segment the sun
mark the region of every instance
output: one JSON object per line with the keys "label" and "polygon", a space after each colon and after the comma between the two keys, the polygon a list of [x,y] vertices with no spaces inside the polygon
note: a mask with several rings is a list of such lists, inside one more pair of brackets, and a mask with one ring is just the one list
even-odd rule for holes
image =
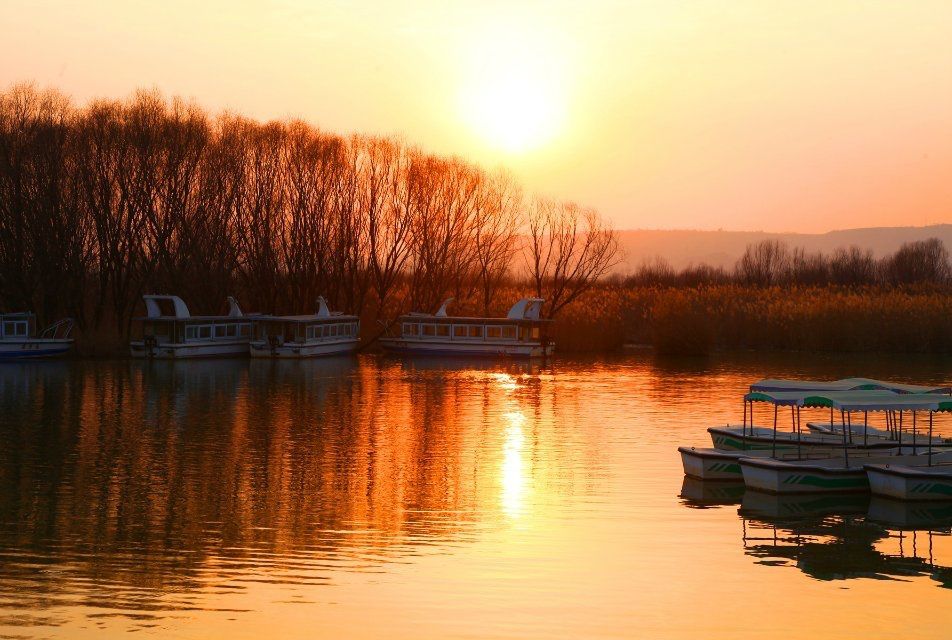
{"label": "sun", "polygon": [[510,153],[520,153],[541,147],[559,134],[565,117],[565,78],[560,73],[559,57],[540,37],[530,38],[526,33],[497,29],[480,35],[471,53],[468,72],[464,74],[464,82],[460,92],[461,113],[468,127],[486,144]]}

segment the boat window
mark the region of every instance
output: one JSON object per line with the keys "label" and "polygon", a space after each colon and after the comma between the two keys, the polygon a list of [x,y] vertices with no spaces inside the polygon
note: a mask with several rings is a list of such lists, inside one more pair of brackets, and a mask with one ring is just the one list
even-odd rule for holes
{"label": "boat window", "polygon": [[419,325],[412,323],[405,323],[403,326],[403,334],[406,335],[414,336],[418,335],[419,331]]}
{"label": "boat window", "polygon": [[6,321],[3,326],[3,334],[8,337],[18,336],[22,337],[27,335],[27,327],[28,323],[25,321]]}
{"label": "boat window", "polygon": [[532,327],[531,331],[531,335],[532,339],[537,340],[540,336],[540,332],[539,327]]}
{"label": "boat window", "polygon": [[248,337],[250,334],[250,330],[251,324],[240,324],[239,327],[239,335],[243,337]]}
{"label": "boat window", "polygon": [[214,334],[216,338],[222,338],[227,336],[227,325],[218,325],[214,327]]}
{"label": "boat window", "polygon": [[471,325],[468,329],[468,334],[470,338],[483,338],[483,331],[484,327],[482,326]]}
{"label": "boat window", "polygon": [[427,336],[435,336],[435,326],[428,324],[426,325],[422,325],[422,335]]}
{"label": "boat window", "polygon": [[315,336],[317,328],[319,327],[309,326],[307,328],[306,337],[308,340],[312,340],[317,336]]}
{"label": "boat window", "polygon": [[238,326],[234,324],[231,324],[227,325],[227,331],[226,333],[228,337],[233,337],[237,336],[237,332]]}
{"label": "boat window", "polygon": [[186,340],[190,340],[198,338],[198,326],[187,326],[185,332]]}
{"label": "boat window", "polygon": [[464,325],[453,325],[453,337],[465,337],[467,334],[467,327]]}
{"label": "boat window", "polygon": [[331,325],[329,328],[329,335],[333,337],[333,336],[337,336],[338,332],[338,329],[337,325]]}
{"label": "boat window", "polygon": [[507,325],[502,327],[501,326],[502,332],[502,337],[505,339],[516,339],[516,326]]}
{"label": "boat window", "polygon": [[486,338],[500,338],[502,331],[502,327],[496,326],[486,326]]}
{"label": "boat window", "polygon": [[439,325],[436,325],[436,335],[439,336],[446,337],[450,335],[450,326],[443,324]]}
{"label": "boat window", "polygon": [[210,325],[199,326],[199,337],[203,339],[207,339],[211,338],[212,328]]}

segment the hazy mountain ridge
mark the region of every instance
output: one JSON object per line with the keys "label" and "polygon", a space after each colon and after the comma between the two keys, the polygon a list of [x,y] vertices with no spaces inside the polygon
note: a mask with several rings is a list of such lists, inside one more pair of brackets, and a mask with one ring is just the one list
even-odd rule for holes
{"label": "hazy mountain ridge", "polygon": [[790,233],[776,233],[753,231],[643,230],[621,230],[617,232],[624,259],[615,270],[621,273],[633,271],[646,261],[661,257],[678,269],[703,263],[713,266],[732,267],[748,245],[770,239],[781,240],[791,247],[802,247],[807,251],[829,253],[838,247],[854,245],[872,250],[875,256],[879,257],[893,252],[905,242],[937,237],[952,251],[952,224],[938,224],[920,227],[879,227],[836,230],[820,234]]}

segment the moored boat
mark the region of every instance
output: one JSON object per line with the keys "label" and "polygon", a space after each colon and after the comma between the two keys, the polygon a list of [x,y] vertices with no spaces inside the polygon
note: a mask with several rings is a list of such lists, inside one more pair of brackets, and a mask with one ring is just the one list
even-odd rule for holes
{"label": "moored boat", "polygon": [[165,295],[144,295],[147,315],[136,319],[141,325],[142,339],[130,342],[131,356],[139,358],[171,359],[240,356],[247,356],[251,337],[253,316],[244,315],[234,298],[228,296],[229,312],[223,316],[192,316],[184,301],[177,296]]}
{"label": "moored boat", "polygon": [[[933,414],[938,411],[952,411],[952,403],[947,396],[935,394],[899,394],[869,391],[805,396],[799,404],[805,407],[829,407],[840,411],[842,417],[842,451],[840,455],[826,459],[797,461],[755,457],[741,458],[739,462],[747,488],[774,493],[810,493],[869,490],[871,484],[865,467],[883,465],[919,466],[931,459],[933,443]],[[869,412],[894,412],[912,412],[914,422],[917,411],[929,414],[929,429],[923,444],[915,447],[900,446],[890,450],[878,451],[850,446],[848,435],[851,431],[851,413],[862,412],[864,428],[867,424]],[[952,456],[952,452],[940,455]]]}
{"label": "moored boat", "polygon": [[546,357],[552,354],[554,346],[547,333],[551,320],[541,318],[543,300],[539,298],[524,298],[513,305],[505,318],[469,317],[453,317],[446,314],[451,298],[444,302],[435,314],[413,313],[402,316],[398,319],[398,336],[382,338],[379,343],[388,351],[403,354],[461,356],[485,356],[527,358]]}
{"label": "moored boat", "polygon": [[920,456],[918,460],[903,464],[898,461],[890,461],[877,464],[868,464],[864,466],[872,494],[903,500],[919,501],[952,500],[952,455],[947,451],[930,456]]}
{"label": "moored boat", "polygon": [[310,315],[276,316],[265,315],[256,317],[254,321],[254,338],[249,345],[251,357],[262,358],[302,358],[339,355],[353,352],[358,345],[359,317],[329,311],[325,299],[319,296],[317,313]]}
{"label": "moored boat", "polygon": [[[748,455],[758,456],[758,452],[743,452],[723,451],[713,448],[683,446],[678,448],[682,461],[683,471],[686,476],[702,480],[742,480],[742,474],[739,464],[739,458]],[[769,455],[769,451],[762,454]]]}
{"label": "moored boat", "polygon": [[[936,394],[903,394],[882,390],[864,390],[862,391],[818,393],[809,391],[752,391],[744,396],[744,423],[739,426],[712,427],[707,429],[716,449],[740,451],[768,449],[773,452],[794,450],[807,451],[823,451],[844,446],[854,449],[888,449],[904,445],[925,446],[931,444],[939,447],[952,445],[952,439],[937,437],[916,430],[915,412],[903,428],[903,408],[884,410],[887,429],[877,429],[870,426],[867,418],[860,424],[852,424],[848,412],[841,412],[840,424],[833,421],[834,401],[851,399],[874,404],[878,401],[892,407],[912,407],[919,398],[924,398],[924,407],[935,401],[950,401],[949,397]],[[754,403],[773,404],[773,428],[753,426]],[[808,422],[805,434],[800,421],[801,408],[830,409],[830,423]],[[792,430],[778,431],[778,411],[782,406],[791,408]]]}
{"label": "moored boat", "polygon": [[36,315],[30,312],[0,313],[0,360],[13,360],[32,359],[58,356],[67,353],[73,345],[73,340],[70,336],[74,324],[72,319],[61,319],[37,334]]}

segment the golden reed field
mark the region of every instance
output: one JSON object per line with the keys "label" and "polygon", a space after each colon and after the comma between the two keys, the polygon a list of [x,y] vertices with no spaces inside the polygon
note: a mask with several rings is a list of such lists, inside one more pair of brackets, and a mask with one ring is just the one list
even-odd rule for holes
{"label": "golden reed field", "polygon": [[872,286],[859,288],[819,287],[756,287],[731,284],[704,286],[698,288],[597,286],[564,311],[553,329],[559,351],[599,351],[616,349],[627,343],[650,344],[661,354],[705,354],[717,349],[760,349],[857,352],[862,351],[952,353],[952,296],[946,288],[892,288]]}

